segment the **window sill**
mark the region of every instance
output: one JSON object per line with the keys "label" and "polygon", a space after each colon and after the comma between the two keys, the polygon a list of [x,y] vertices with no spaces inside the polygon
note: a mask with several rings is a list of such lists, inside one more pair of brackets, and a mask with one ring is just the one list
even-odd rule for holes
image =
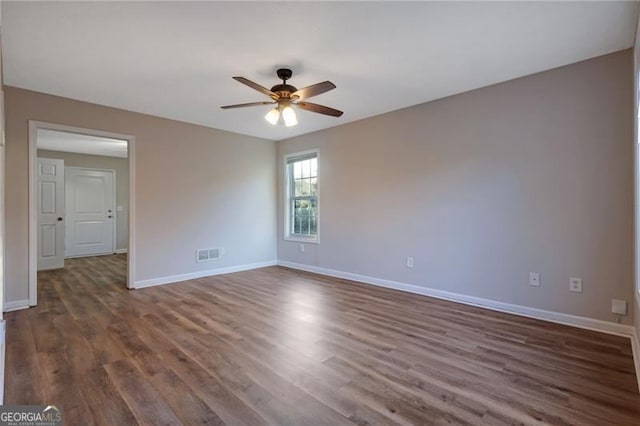
{"label": "window sill", "polygon": [[285,236],[284,239],[286,241],[302,243],[317,244],[319,244],[319,238],[317,237],[309,238],[293,236]]}

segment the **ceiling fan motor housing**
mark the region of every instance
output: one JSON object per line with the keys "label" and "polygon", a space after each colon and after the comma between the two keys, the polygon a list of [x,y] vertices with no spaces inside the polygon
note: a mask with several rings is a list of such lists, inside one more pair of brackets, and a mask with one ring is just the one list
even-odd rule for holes
{"label": "ceiling fan motor housing", "polygon": [[283,98],[286,99],[290,98],[290,94],[296,92],[297,88],[293,86],[285,83],[286,81],[292,77],[292,69],[282,68],[277,70],[277,75],[284,83],[276,85],[271,88],[271,91],[277,94],[279,98]]}
{"label": "ceiling fan motor housing", "polygon": [[281,81],[282,79],[282,84],[277,84],[271,88],[271,91],[277,94],[279,99],[289,99],[292,93],[298,90],[297,88],[287,83],[287,79],[288,81],[294,73],[288,68],[280,68],[276,73]]}
{"label": "ceiling fan motor housing", "polygon": [[272,87],[271,91],[279,95],[279,97],[285,98],[289,98],[291,94],[297,91],[297,88],[293,86],[286,84],[279,84]]}

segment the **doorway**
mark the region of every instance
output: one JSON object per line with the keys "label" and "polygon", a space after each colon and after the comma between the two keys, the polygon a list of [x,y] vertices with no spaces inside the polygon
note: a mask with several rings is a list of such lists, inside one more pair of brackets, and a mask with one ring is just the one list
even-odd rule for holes
{"label": "doorway", "polygon": [[133,263],[134,253],[133,216],[134,206],[134,136],[126,135],[42,122],[29,121],[29,158],[30,162],[29,179],[30,188],[29,201],[29,302],[31,307],[37,304],[37,271],[64,268],[65,259],[119,254],[126,257],[126,286],[133,289],[134,277]]}

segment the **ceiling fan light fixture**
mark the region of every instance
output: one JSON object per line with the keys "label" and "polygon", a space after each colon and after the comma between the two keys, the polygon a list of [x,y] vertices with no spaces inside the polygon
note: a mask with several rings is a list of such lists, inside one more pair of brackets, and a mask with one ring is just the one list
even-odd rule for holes
{"label": "ceiling fan light fixture", "polygon": [[254,102],[222,106],[221,109],[230,109],[259,106],[264,105],[277,105],[265,115],[265,119],[272,125],[284,123],[286,127],[296,126],[298,123],[296,111],[292,108],[295,104],[296,109],[300,109],[315,113],[336,117],[342,116],[343,112],[329,107],[313,103],[307,102],[306,99],[325,93],[336,88],[335,84],[329,81],[325,81],[318,83],[299,89],[286,83],[292,77],[292,71],[287,68],[277,69],[277,76],[282,80],[282,84],[278,84],[269,89],[243,77],[237,76],[233,77],[233,79],[269,97],[270,101]]}
{"label": "ceiling fan light fixture", "polygon": [[286,127],[291,127],[297,125],[298,123],[295,111],[294,110],[291,106],[286,106],[282,111],[282,116]]}
{"label": "ceiling fan light fixture", "polygon": [[277,109],[279,108],[275,108],[271,110],[265,115],[265,118],[270,124],[275,125],[278,123],[280,116],[280,111]]}

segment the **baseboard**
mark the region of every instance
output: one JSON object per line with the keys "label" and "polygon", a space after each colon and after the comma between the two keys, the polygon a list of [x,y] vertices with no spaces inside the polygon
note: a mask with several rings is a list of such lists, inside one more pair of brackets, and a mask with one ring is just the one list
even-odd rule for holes
{"label": "baseboard", "polygon": [[128,253],[128,249],[116,249],[115,252],[117,254],[126,254]]}
{"label": "baseboard", "polygon": [[253,263],[215,269],[209,270],[199,271],[191,273],[177,275],[162,277],[143,280],[135,282],[134,288],[138,289],[160,285],[190,280],[200,278],[218,275],[244,271],[271,266],[278,265],[277,260]]}
{"label": "baseboard", "polygon": [[[631,337],[632,348],[633,352],[633,356],[635,367],[636,375],[638,382],[638,387],[640,392],[640,329],[635,327],[635,331]],[[640,307],[640,295],[638,291],[634,291],[636,300],[635,307]],[[636,315],[636,325],[640,323],[638,316],[640,316],[640,312],[638,310],[634,310],[634,314]]]}
{"label": "baseboard", "polygon": [[640,341],[636,332],[631,337],[631,341],[634,364],[635,368],[639,392],[640,390]]}
{"label": "baseboard", "polygon": [[6,324],[5,320],[0,320],[0,405],[4,404],[4,387],[5,365],[5,348],[6,334],[5,332],[6,328]]}
{"label": "baseboard", "polygon": [[631,337],[635,335],[635,329],[631,326],[584,317],[513,304],[456,293],[388,280],[362,275],[285,261],[278,261],[278,265],[290,268],[359,282],[436,298],[484,308],[496,311],[547,321],[620,336]]}
{"label": "baseboard", "polygon": [[5,302],[4,307],[4,312],[9,312],[24,309],[29,308],[29,301],[27,298],[26,300],[22,300]]}

